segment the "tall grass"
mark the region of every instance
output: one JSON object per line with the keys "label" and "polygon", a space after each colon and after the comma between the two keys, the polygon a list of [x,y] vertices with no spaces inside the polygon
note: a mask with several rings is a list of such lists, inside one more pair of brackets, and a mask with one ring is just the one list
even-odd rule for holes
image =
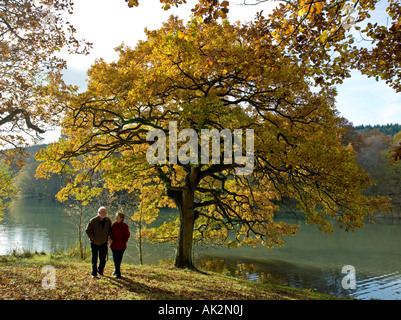
{"label": "tall grass", "polygon": [[85,260],[91,257],[91,250],[87,243],[81,243],[77,240],[76,239],[75,243],[72,243],[67,250],[67,252],[66,252],[68,256],[81,259],[81,260]]}
{"label": "tall grass", "polygon": [[34,252],[26,249],[14,249],[9,251],[5,256],[17,258],[26,258],[28,259],[47,255],[51,258],[59,257],[59,256],[75,258],[83,261],[91,257],[91,250],[87,243],[85,243],[80,246],[78,239],[77,241],[71,243],[71,245],[65,250],[60,250],[60,251],[48,254],[45,251],[39,252],[36,249]]}

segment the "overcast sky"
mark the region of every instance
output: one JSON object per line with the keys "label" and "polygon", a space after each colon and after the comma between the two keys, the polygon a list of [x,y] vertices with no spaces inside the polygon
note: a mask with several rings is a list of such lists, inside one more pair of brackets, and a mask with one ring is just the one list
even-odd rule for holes
{"label": "overcast sky", "polygon": [[[123,42],[129,46],[134,47],[138,40],[145,39],[144,28],[156,29],[161,27],[163,21],[166,21],[171,14],[177,15],[181,18],[189,20],[193,1],[186,5],[166,11],[162,10],[159,0],[142,0],[139,7],[129,8],[124,0],[75,0],[74,13],[69,19],[77,30],[77,38],[84,38],[88,41],[92,42],[94,46],[89,56],[65,56],[68,63],[68,69],[65,73],[65,80],[69,83],[85,88],[86,71],[96,58],[102,58],[108,62],[119,59],[114,49]],[[338,87],[337,108],[342,116],[346,118],[355,125],[366,124],[373,124],[401,123],[401,94],[390,88],[382,81],[377,82],[372,78],[368,78],[355,71],[350,78],[345,80],[343,84]],[[266,13],[273,7],[277,5],[276,1],[266,2],[257,6],[245,6],[233,5],[231,0],[229,17],[231,21],[249,21],[254,17],[256,12],[262,10]],[[243,0],[237,0],[239,4]]]}

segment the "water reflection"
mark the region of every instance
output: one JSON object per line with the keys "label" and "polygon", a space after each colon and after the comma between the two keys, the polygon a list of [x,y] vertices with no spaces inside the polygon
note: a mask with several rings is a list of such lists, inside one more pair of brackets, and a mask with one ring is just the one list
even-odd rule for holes
{"label": "water reflection", "polygon": [[395,272],[387,274],[378,275],[361,273],[356,273],[356,289],[344,289],[342,285],[342,280],[347,275],[342,273],[340,268],[321,268],[308,265],[295,264],[287,261],[277,260],[261,261],[249,259],[244,259],[240,257],[227,257],[223,258],[204,255],[198,258],[198,265],[204,269],[248,280],[261,282],[266,281],[277,284],[302,289],[311,289],[317,292],[328,294],[341,298],[352,298],[364,300],[376,299],[387,300],[401,300],[401,272]]}
{"label": "water reflection", "polygon": [[67,218],[62,208],[56,202],[27,199],[20,199],[15,201],[3,218],[0,223],[0,255],[9,253],[13,250],[23,251],[23,250],[52,253],[53,252],[66,249],[72,242],[74,229],[72,225],[68,223]]}
{"label": "water reflection", "polygon": [[356,298],[364,300],[369,299],[394,300],[401,300],[401,272],[394,272],[394,273],[379,275],[364,275],[364,277],[357,277],[358,282],[358,286],[356,292],[352,296]]}

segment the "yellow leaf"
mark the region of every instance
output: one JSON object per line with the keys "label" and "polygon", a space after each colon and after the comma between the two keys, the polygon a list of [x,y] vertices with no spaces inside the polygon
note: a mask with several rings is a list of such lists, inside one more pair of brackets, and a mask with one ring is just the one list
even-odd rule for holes
{"label": "yellow leaf", "polygon": [[309,9],[305,6],[304,6],[298,11],[298,15],[301,16],[303,16],[308,10]]}
{"label": "yellow leaf", "polygon": [[325,42],[328,37],[328,32],[329,31],[325,30],[320,37],[320,41],[323,42]]}
{"label": "yellow leaf", "polygon": [[138,6],[139,5],[138,0],[124,0],[129,3],[128,4],[128,5],[130,8],[134,6]]}
{"label": "yellow leaf", "polygon": [[290,35],[294,30],[293,26],[292,25],[288,25],[288,27],[286,31],[285,30],[286,35]]}
{"label": "yellow leaf", "polygon": [[318,1],[320,2],[316,2],[314,5],[314,10],[316,14],[320,14],[322,12],[323,8],[323,1]]}

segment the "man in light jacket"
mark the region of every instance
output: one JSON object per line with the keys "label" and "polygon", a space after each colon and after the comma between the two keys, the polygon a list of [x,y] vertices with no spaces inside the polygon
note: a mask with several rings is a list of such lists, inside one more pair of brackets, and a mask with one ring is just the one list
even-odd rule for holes
{"label": "man in light jacket", "polygon": [[[98,210],[98,215],[90,220],[86,228],[86,232],[91,242],[92,262],[92,272],[91,274],[93,278],[96,278],[98,274],[102,276],[106,262],[106,257],[108,248],[107,243],[111,234],[111,221],[106,215],[107,211],[105,207],[100,207]],[[97,266],[97,260],[99,256],[99,266]]]}

